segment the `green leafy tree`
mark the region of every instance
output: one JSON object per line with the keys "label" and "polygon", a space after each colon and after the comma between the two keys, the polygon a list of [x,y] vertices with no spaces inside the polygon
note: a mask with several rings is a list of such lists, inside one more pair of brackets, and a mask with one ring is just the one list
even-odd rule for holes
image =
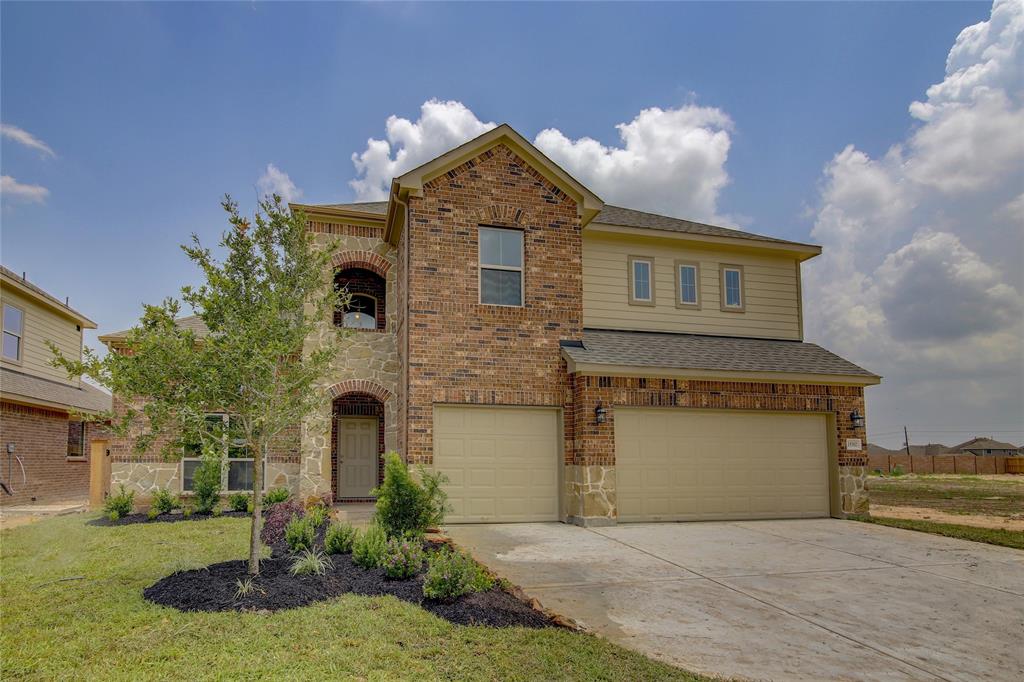
{"label": "green leafy tree", "polygon": [[[87,376],[100,383],[128,404],[120,417],[109,414],[114,432],[133,440],[136,453],[146,452],[159,440],[165,441],[164,457],[180,458],[184,445],[200,445],[204,457],[224,457],[229,447],[244,448],[253,459],[254,490],[262,490],[263,462],[272,439],[307,416],[325,397],[315,384],[325,374],[334,352],[332,344],[305,344],[310,334],[347,297],[332,286],[329,261],[333,248],[317,249],[302,213],[291,213],[277,196],[261,201],[252,221],[240,214],[236,203],[226,196],[223,204],[230,226],[219,241],[225,255],[221,261],[194,236],[182,249],[203,274],[204,284],[181,288],[181,299],[204,321],[209,333],[201,337],[175,323],[182,303],[170,297],[159,305],[146,305],[139,324],[130,331],[121,348],[102,357],[87,348],[81,359],[64,357],[52,343],[53,365],[64,368],[71,376]],[[262,519],[262,495],[254,495],[248,572],[258,575],[261,550],[259,532]],[[205,419],[209,413],[227,413],[232,417],[225,421]]]}

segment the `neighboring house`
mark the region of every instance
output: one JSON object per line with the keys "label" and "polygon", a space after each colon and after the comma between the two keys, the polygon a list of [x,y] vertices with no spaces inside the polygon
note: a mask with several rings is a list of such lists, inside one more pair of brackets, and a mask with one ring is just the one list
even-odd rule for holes
{"label": "neighboring house", "polygon": [[968,454],[982,456],[1016,456],[1021,454],[1021,448],[1012,444],[1003,442],[996,441],[988,437],[975,437],[970,440],[948,449],[950,453],[963,454]]}
{"label": "neighboring house", "polygon": [[[332,260],[335,282],[353,294],[351,307],[325,320],[308,345],[337,344],[337,357],[322,387],[329,400],[269,456],[267,486],[285,484],[302,496],[331,493],[339,501],[365,500],[381,477],[380,456],[387,449],[448,474],[452,522],[563,521],[599,525],[623,521],[821,517],[852,512],[865,507],[864,387],[879,383],[879,377],[803,339],[800,263],[821,253],[819,247],[608,205],[505,124],[393,180],[388,202],[291,206],[305,212],[319,243],[340,242]],[[157,456],[134,459],[116,442],[112,476],[147,494],[155,484],[187,489],[194,459],[179,465],[160,462]],[[353,327],[354,333],[340,342],[327,332],[332,324]],[[247,463],[239,455],[233,485],[245,486]],[[115,348],[122,333],[102,338]],[[180,323],[202,325],[195,317]]]}
{"label": "neighboring house", "polygon": [[83,421],[81,415],[111,410],[110,395],[78,379],[68,379],[64,371],[48,365],[52,354],[46,343],[51,340],[68,357],[81,357],[83,329],[96,329],[96,323],[5,267],[0,267],[0,296],[3,334],[0,364],[0,478],[4,486],[0,493],[0,504],[8,505],[65,500],[82,499],[89,495],[91,443],[95,437],[105,437],[102,425]]}

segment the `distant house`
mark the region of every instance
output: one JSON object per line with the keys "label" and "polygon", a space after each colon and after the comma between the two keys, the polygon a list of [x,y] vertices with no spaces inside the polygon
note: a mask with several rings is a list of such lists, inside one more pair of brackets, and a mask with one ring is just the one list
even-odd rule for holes
{"label": "distant house", "polygon": [[996,441],[988,437],[975,437],[970,440],[955,446],[949,448],[948,453],[965,454],[984,456],[1016,456],[1021,454],[1021,448],[1009,443]]}
{"label": "distant house", "polygon": [[77,378],[69,379],[64,371],[49,365],[52,354],[46,342],[51,341],[67,356],[77,357],[81,355],[83,329],[95,329],[95,323],[65,303],[0,265],[0,302],[2,309],[2,351],[0,357],[0,505],[25,504],[83,499],[89,495],[91,443],[95,437],[104,437],[101,425],[84,421],[80,415],[108,411],[111,407],[111,396]]}
{"label": "distant house", "polygon": [[[914,456],[928,456],[946,454],[950,452],[950,448],[942,444],[930,443],[923,445],[910,445],[910,454]],[[882,446],[874,444],[867,444],[867,451],[868,455],[907,455],[907,450],[906,446],[893,449],[886,448]]]}

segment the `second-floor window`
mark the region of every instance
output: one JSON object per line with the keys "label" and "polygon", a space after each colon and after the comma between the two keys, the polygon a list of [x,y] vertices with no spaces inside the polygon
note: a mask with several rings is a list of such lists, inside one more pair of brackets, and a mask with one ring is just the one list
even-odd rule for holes
{"label": "second-floor window", "polygon": [[629,274],[629,303],[635,305],[654,305],[654,262],[652,258],[637,256],[632,256],[628,258]]}
{"label": "second-floor window", "polygon": [[3,336],[2,341],[2,354],[5,359],[20,361],[22,354],[24,319],[24,314],[22,310],[9,304],[3,304],[2,321]]}
{"label": "second-floor window", "polygon": [[699,266],[695,263],[677,262],[676,266],[677,268],[677,304],[681,307],[696,307],[700,305],[699,282]]}
{"label": "second-floor window", "polygon": [[479,227],[479,281],[480,303],[484,304],[510,306],[523,306],[523,234],[522,230],[485,227]]}
{"label": "second-floor window", "polygon": [[739,266],[722,265],[722,310],[743,311],[745,303],[743,289],[743,269]]}

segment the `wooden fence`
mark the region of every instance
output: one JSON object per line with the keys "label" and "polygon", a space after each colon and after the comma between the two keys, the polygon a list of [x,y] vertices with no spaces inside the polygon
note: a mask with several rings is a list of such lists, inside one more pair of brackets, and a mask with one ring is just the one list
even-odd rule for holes
{"label": "wooden fence", "polygon": [[960,455],[870,455],[868,459],[868,471],[880,470],[888,474],[898,466],[905,473],[991,474],[1016,473],[1024,474],[1024,457]]}

